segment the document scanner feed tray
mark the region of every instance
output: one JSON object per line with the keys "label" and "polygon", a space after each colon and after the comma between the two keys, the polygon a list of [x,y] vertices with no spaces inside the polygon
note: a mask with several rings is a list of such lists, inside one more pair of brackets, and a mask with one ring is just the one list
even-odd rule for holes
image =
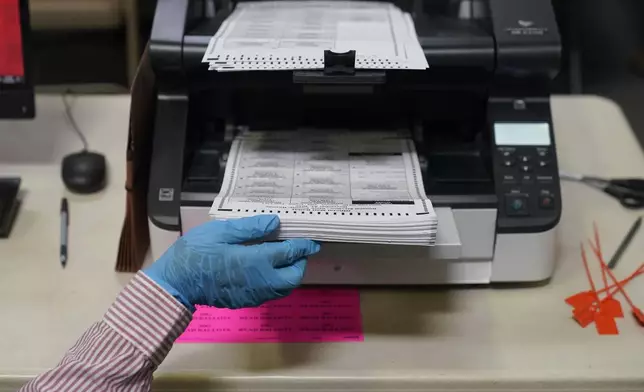
{"label": "document scanner feed tray", "polygon": [[[158,97],[148,207],[154,254],[161,252],[181,233],[208,218],[208,210],[221,185],[231,141],[238,131],[246,130],[343,128],[356,132],[377,129],[407,129],[412,133],[421,162],[425,191],[439,212],[439,235],[447,242],[433,253],[416,258],[396,248],[380,252],[376,267],[367,260],[346,260],[337,265],[327,262],[341,252],[311,265],[311,280],[320,283],[399,284],[410,283],[482,283],[494,281],[534,281],[549,278],[554,260],[554,229],[562,212],[550,104],[550,81],[559,68],[559,34],[550,2],[538,0],[481,0],[486,12],[473,18],[458,17],[454,1],[401,1],[396,4],[413,14],[416,30],[430,67],[423,71],[358,71],[343,78],[326,79],[320,74],[313,78],[291,71],[209,72],[201,60],[209,40],[228,14],[229,7],[201,7],[212,2],[161,0],[157,8],[150,46],[152,64],[157,76]],[[386,277],[383,271],[398,265],[397,255],[421,273],[398,272],[398,278]],[[424,260],[445,273],[438,277]]]}

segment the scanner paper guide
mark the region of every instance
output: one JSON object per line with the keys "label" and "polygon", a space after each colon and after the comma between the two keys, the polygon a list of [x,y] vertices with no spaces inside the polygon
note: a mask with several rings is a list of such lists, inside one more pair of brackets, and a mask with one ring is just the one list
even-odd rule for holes
{"label": "scanner paper guide", "polygon": [[238,2],[235,9],[211,39],[202,61],[209,64],[209,70],[220,71],[281,70],[301,70],[322,69],[324,65],[324,49],[339,53],[356,50],[356,69],[427,69],[428,65],[422,48],[418,40],[412,17],[391,3],[360,1],[262,1],[257,2]]}
{"label": "scanner paper guide", "polygon": [[405,133],[391,132],[359,132],[302,130],[298,131],[255,131],[242,133],[232,143],[221,190],[215,199],[210,212],[211,218],[218,219],[236,218],[261,214],[278,214],[281,221],[278,238],[282,239],[303,237],[323,241],[432,246],[436,241],[437,217],[431,202],[425,194],[419,163],[413,142]]}

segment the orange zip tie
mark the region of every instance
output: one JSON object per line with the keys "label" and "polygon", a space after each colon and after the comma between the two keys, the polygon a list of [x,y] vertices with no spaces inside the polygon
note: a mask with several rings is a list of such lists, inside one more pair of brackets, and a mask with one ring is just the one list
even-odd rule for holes
{"label": "orange zip tie", "polygon": [[[613,298],[613,295],[610,290],[607,290],[607,295],[599,304],[599,312],[611,318],[620,318],[624,317],[623,310],[621,304],[617,299]],[[604,285],[604,289],[607,289],[608,285],[605,269],[602,266],[606,264],[602,253],[598,231],[596,223],[594,223],[593,227],[595,242],[595,248],[593,249],[597,258],[600,263],[600,268]],[[603,325],[597,324],[598,331],[602,334],[609,333],[618,333],[609,331],[616,331],[616,325],[613,327],[611,322],[607,320],[603,320]],[[603,327],[607,329],[601,331],[598,329]],[[589,241],[591,248],[593,247],[592,241]]]}
{"label": "orange zip tie", "polygon": [[[599,300],[589,267],[583,243],[580,245],[581,255],[588,280],[591,287],[591,293],[586,292],[585,294],[586,298],[581,298],[582,302],[577,303],[578,306],[574,306],[573,313],[573,317],[583,329],[595,321],[596,309],[599,304]],[[592,296],[592,299],[589,297]]]}
{"label": "orange zip tie", "polygon": [[[634,272],[626,278],[622,280],[619,282],[622,286],[623,287],[627,285],[631,281],[643,274],[644,274],[644,269],[643,271],[644,264]],[[611,284],[608,288],[608,290],[612,290],[610,295],[614,295],[619,292],[619,289],[616,284]],[[598,293],[602,293],[606,291],[606,289],[603,289],[598,291]]]}
{"label": "orange zip tie", "polygon": [[[600,240],[599,237],[598,228],[596,222],[593,222],[593,229],[594,235],[595,245],[597,248],[600,260],[600,262],[603,262],[603,254],[601,248]],[[604,269],[600,267],[604,289],[607,293],[607,298],[611,298],[611,292],[607,289],[608,285],[608,283],[606,273]]]}
{"label": "orange zip tie", "polygon": [[[598,304],[594,311],[593,318],[597,332],[601,335],[617,335],[619,332],[615,319],[617,317],[623,317],[623,312],[620,302],[611,296],[609,291],[608,295],[602,300]],[[594,233],[596,250],[595,254],[600,264],[600,269],[602,273],[602,279],[604,283],[604,288],[608,287],[606,275],[602,266],[605,265],[602,254],[598,231],[596,223],[593,223],[593,229]],[[591,248],[593,248],[593,243],[589,241]]]}
{"label": "orange zip tie", "polygon": [[[633,273],[629,276],[620,281],[620,285],[624,286],[630,282],[644,273],[644,271],[640,271],[638,270]],[[619,291],[616,284],[610,284],[608,288],[602,289],[597,292],[601,294],[605,292],[608,290],[612,290],[612,294],[614,295],[615,293]]]}
{"label": "orange zip tie", "polygon": [[[566,303],[575,308],[586,307],[590,306],[594,301],[591,291],[582,291],[573,295],[572,295],[565,300]],[[635,270],[632,274],[620,281],[620,284],[624,287],[633,280],[643,274],[644,274],[644,262],[640,267]],[[615,284],[610,284],[608,288],[605,288],[597,291],[598,295],[604,293],[608,290],[611,290],[611,296],[613,296],[619,292],[619,290]]]}
{"label": "orange zip tie", "polygon": [[[638,308],[634,304],[631,299],[625,291],[622,286],[604,262],[600,260],[602,267],[607,273],[616,285],[617,285],[618,289],[624,297],[631,309],[634,316],[641,325],[644,325],[644,313]],[[599,257],[597,249],[591,246],[592,249],[596,254]]]}
{"label": "orange zip tie", "polygon": [[599,298],[596,289],[589,267],[585,250],[585,249],[582,242],[580,245],[581,250],[581,254],[584,267],[589,284],[591,288],[591,292],[594,296],[596,301],[599,302]]}

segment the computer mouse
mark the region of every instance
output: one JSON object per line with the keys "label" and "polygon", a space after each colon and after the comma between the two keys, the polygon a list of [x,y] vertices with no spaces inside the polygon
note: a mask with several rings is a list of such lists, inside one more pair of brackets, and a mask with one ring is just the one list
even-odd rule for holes
{"label": "computer mouse", "polygon": [[104,156],[100,153],[85,151],[71,154],[64,157],[62,164],[62,179],[67,189],[74,193],[83,194],[89,194],[97,192],[103,189],[106,184],[106,161]]}

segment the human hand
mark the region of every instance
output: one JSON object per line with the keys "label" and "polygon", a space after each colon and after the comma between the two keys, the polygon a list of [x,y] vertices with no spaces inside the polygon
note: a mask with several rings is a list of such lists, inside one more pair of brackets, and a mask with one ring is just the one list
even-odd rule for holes
{"label": "human hand", "polygon": [[318,253],[320,246],[311,240],[297,239],[253,245],[241,245],[245,242],[261,239],[278,228],[280,219],[275,215],[260,215],[248,218],[214,221],[210,221],[189,231],[175,242],[157,261],[143,271],[150,278],[176,298],[189,309],[194,312],[194,305],[205,305],[233,309],[258,306],[267,301],[286,296],[301,283],[306,265],[306,257]]}

